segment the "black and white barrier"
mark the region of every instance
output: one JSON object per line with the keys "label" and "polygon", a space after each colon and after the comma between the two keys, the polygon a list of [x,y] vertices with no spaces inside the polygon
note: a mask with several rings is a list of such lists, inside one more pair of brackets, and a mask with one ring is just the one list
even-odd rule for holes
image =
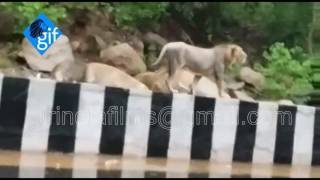
{"label": "black and white barrier", "polygon": [[138,157],[161,157],[171,159],[201,159],[222,162],[247,162],[269,164],[316,165],[320,164],[320,110],[316,108],[307,106],[289,106],[268,102],[255,103],[235,100],[226,100],[192,96],[184,94],[165,94],[121,89],[88,84],[58,83],[54,81],[42,79],[25,79],[6,77],[1,76],[0,81],[0,149],[7,150],[42,152],[64,152],[106,154]]}

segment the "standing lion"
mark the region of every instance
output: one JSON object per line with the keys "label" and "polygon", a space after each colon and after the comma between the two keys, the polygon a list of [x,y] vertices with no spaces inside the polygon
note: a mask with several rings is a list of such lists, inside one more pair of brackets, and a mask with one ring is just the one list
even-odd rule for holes
{"label": "standing lion", "polygon": [[231,68],[234,63],[244,64],[247,60],[247,55],[244,51],[239,45],[233,44],[223,44],[217,45],[212,48],[203,48],[190,45],[183,42],[172,42],[166,44],[162,49],[160,54],[158,58],[154,64],[152,64],[153,67],[158,66],[164,57],[168,60],[167,65],[168,63],[169,74],[168,85],[171,91],[177,91],[172,88],[171,83],[175,74],[178,69],[187,68],[195,73],[200,74],[206,76],[213,81],[216,80],[219,92],[219,96],[222,97],[222,82],[224,78],[224,73],[226,68]]}

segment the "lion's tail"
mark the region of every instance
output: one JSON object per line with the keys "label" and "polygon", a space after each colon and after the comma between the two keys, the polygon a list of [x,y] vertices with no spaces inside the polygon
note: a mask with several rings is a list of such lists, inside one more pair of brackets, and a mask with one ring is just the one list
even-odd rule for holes
{"label": "lion's tail", "polygon": [[151,67],[155,67],[156,66],[160,63],[163,58],[163,57],[165,54],[167,50],[167,46],[164,46],[161,51],[159,56],[155,62],[151,65]]}

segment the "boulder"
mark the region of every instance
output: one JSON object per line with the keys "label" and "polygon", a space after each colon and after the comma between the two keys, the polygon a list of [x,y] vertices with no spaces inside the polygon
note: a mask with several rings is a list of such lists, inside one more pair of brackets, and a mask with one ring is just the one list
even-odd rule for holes
{"label": "boulder", "polygon": [[73,40],[72,42],[71,40],[71,46],[73,51],[78,51],[76,50],[80,49],[81,41],[77,40]]}
{"label": "boulder", "polygon": [[287,99],[283,99],[281,100],[280,101],[279,99],[278,104],[285,105],[295,105],[293,102],[293,101]]}
{"label": "boulder", "polygon": [[127,41],[127,42],[140,56],[142,59],[144,56],[144,44],[140,39],[135,36],[131,36]]}
{"label": "boulder", "polygon": [[121,44],[109,47],[105,49],[100,52],[100,57],[102,61],[103,62],[107,64],[118,68],[127,73],[131,75],[136,75],[138,74],[146,71],[146,66],[141,57],[131,46],[126,43]]}
{"label": "boulder", "polygon": [[12,62],[14,61],[5,56],[2,56],[1,52],[0,54],[0,68],[5,68],[14,67],[16,63]]}
{"label": "boulder", "polygon": [[202,76],[196,84],[195,83],[194,90],[194,95],[207,97],[216,98],[223,98],[230,99],[230,97],[226,92],[222,91],[222,97],[219,96],[218,89],[217,85],[212,81],[209,78]]}
{"label": "boulder", "polygon": [[99,25],[102,29],[112,29],[116,28],[114,23],[112,23],[112,17],[110,13],[108,13],[97,11],[91,11],[93,12],[87,13],[89,18],[89,27],[91,26],[95,26]]}
{"label": "boulder", "polygon": [[107,45],[105,41],[104,43],[104,40],[98,35],[94,35],[96,41],[99,46],[99,49],[103,49],[107,48]]}
{"label": "boulder", "polygon": [[256,101],[245,92],[244,91],[232,90],[231,93],[233,97],[238,99],[240,100],[254,102]]}
{"label": "boulder", "polygon": [[155,92],[167,93],[171,93],[171,92],[168,86],[167,82],[167,78],[161,78],[154,82],[151,90]]}
{"label": "boulder", "polygon": [[100,40],[98,41],[102,40],[105,44],[105,47],[107,47],[111,45],[116,41],[126,42],[125,41],[125,37],[118,31],[109,31],[100,27],[96,25],[89,25],[91,26],[87,26],[86,30],[86,34],[93,35],[99,37]]}
{"label": "boulder", "polygon": [[54,80],[50,74],[51,73],[38,72],[36,76],[36,77],[40,79],[40,78],[45,79],[50,79]]}
{"label": "boulder", "polygon": [[32,78],[37,76],[38,75],[37,72],[33,71],[22,66],[15,66],[17,67],[12,67],[1,69],[0,68],[0,73],[4,74],[5,76],[21,78]]}
{"label": "boulder", "polygon": [[151,32],[146,32],[148,33],[143,34],[142,39],[145,44],[146,53],[145,60],[146,63],[148,68],[151,69],[152,69],[151,64],[154,63],[157,58],[158,54],[160,53],[161,49],[167,42],[166,40],[159,35],[155,33]]}
{"label": "boulder", "polygon": [[260,73],[255,71],[252,69],[248,67],[243,67],[240,71],[240,79],[245,82],[252,85],[258,90],[262,90],[264,85],[265,80],[264,76]]}
{"label": "boulder", "polygon": [[57,65],[63,62],[72,61],[74,61],[74,57],[72,51],[71,44],[70,46],[69,40],[65,35],[61,35],[53,45],[46,51],[44,55],[41,56],[37,51],[29,42],[25,37],[22,43],[22,55],[26,60],[28,64],[33,70],[40,71],[44,71],[51,72],[54,68]]}
{"label": "boulder", "polygon": [[148,33],[144,34],[143,39],[144,43],[149,44],[154,44],[161,47],[165,45],[167,42],[166,40],[159,35],[155,33],[151,32],[146,32]]}
{"label": "boulder", "polygon": [[126,73],[112,66],[100,63],[88,63],[87,65],[85,77],[85,81],[89,83],[93,83],[101,85],[128,89],[138,89],[147,91],[149,90],[147,86],[137,80]]}
{"label": "boulder", "polygon": [[6,68],[13,67],[17,66],[17,62],[16,64],[14,60],[9,58],[8,54],[10,53],[8,49],[9,48],[4,47],[0,47],[0,68]]}
{"label": "boulder", "polygon": [[242,89],[245,85],[245,83],[243,82],[233,82],[231,83],[226,83],[226,88],[232,90],[237,90]]}
{"label": "boulder", "polygon": [[122,41],[123,39],[123,38],[119,36],[119,35],[114,32],[109,31],[106,31],[102,32],[100,36],[105,43],[106,43],[107,47],[111,45],[113,42],[118,41]]}
{"label": "boulder", "polygon": [[178,91],[180,93],[192,93],[192,86],[195,80],[196,75],[192,72],[188,70],[184,70],[184,69],[182,70],[177,70],[176,73],[171,82],[171,85],[173,89]]}

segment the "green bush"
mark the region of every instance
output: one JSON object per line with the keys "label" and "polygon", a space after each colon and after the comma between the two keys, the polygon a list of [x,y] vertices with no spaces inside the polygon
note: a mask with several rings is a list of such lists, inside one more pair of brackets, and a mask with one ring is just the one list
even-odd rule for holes
{"label": "green bush", "polygon": [[266,78],[265,86],[260,96],[263,98],[272,99],[276,100],[285,98],[290,99],[298,103],[302,103],[308,99],[307,95],[313,88],[311,84],[311,60],[307,55],[302,52],[301,48],[297,47],[289,49],[282,43],[277,42],[270,47],[269,50],[264,52],[263,56],[267,62],[264,66],[257,64],[255,65],[255,69],[263,73]]}
{"label": "green bush", "polygon": [[112,13],[114,15],[116,24],[121,27],[125,26],[129,26],[148,27],[148,26],[158,22],[164,15],[166,15],[167,10],[169,3],[167,2],[152,2],[154,3],[146,2],[141,2],[137,3],[137,2],[132,3],[127,2],[125,3],[114,3]]}
{"label": "green bush", "polygon": [[198,11],[206,11],[206,9],[210,4],[207,2],[182,2],[184,3],[178,2],[172,2],[170,5],[172,9],[173,9],[177,12],[181,14],[183,18],[184,18],[190,23],[194,23],[194,19],[193,19],[195,15]]}
{"label": "green bush", "polygon": [[235,2],[229,3],[231,2],[226,2],[221,4],[221,8],[223,9],[222,13],[222,17],[227,21],[232,21],[238,23],[240,26],[245,27],[254,27],[259,29],[260,30],[264,30],[268,24],[275,20],[275,18],[272,13],[274,6],[272,2]]}
{"label": "green bush", "polygon": [[108,3],[96,2],[80,2],[82,3],[76,2],[63,2],[59,3],[59,4],[64,7],[68,10],[75,10],[73,9],[80,10],[95,10],[99,8],[100,7],[104,7],[108,5]]}
{"label": "green bush", "polygon": [[35,20],[35,19],[40,13],[44,13],[52,22],[56,24],[57,23],[62,19],[66,17],[66,12],[65,8],[56,3],[55,4],[46,2],[31,2],[33,3],[27,2],[3,2],[1,3],[0,4],[0,8],[6,10],[15,17],[17,23],[16,32],[16,33],[21,34],[22,34],[24,29],[31,23]]}
{"label": "green bush", "polygon": [[278,41],[284,42],[288,45],[293,46],[297,45],[306,48],[306,44],[305,44],[308,34],[310,30],[310,26],[309,26],[312,21],[312,7],[313,7],[311,2],[274,2],[274,7],[272,13],[275,18],[268,25],[266,29],[267,34],[268,38],[268,43],[272,43]]}

